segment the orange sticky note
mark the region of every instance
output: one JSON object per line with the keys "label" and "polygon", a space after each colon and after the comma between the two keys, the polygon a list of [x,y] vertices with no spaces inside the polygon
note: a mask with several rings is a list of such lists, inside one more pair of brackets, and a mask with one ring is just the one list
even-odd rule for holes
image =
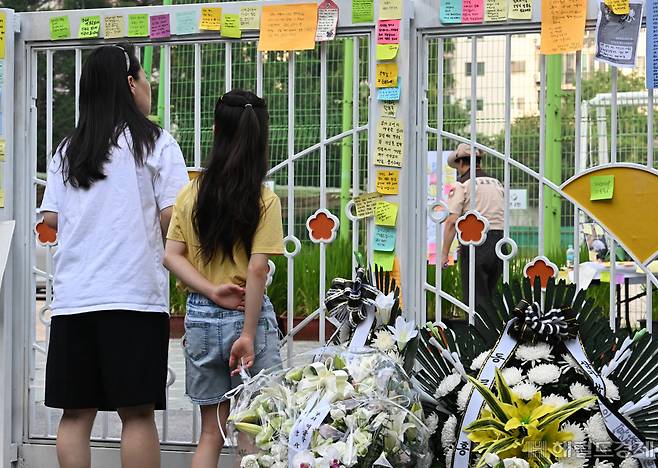
{"label": "orange sticky note", "polygon": [[585,27],[587,8],[587,0],[553,0],[542,2],[542,19],[541,28],[540,51],[543,54],[557,54],[577,51],[582,49],[584,40]]}
{"label": "orange sticky note", "polygon": [[260,38],[258,47],[259,51],[311,50],[315,48],[315,38],[317,22],[317,13],[318,7],[316,3],[307,3],[309,4],[278,5],[263,6],[261,16]]}
{"label": "orange sticky note", "polygon": [[393,88],[397,86],[398,82],[398,64],[395,62],[391,63],[378,63],[376,66],[376,88]]}
{"label": "orange sticky note", "polygon": [[201,16],[199,29],[202,30],[216,31],[220,31],[221,27],[222,9],[218,7],[204,7],[201,11]]}

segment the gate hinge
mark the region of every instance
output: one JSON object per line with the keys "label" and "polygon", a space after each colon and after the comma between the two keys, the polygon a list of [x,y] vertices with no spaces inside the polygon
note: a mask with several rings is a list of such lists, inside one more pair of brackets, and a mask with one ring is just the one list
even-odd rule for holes
{"label": "gate hinge", "polygon": [[14,33],[20,33],[21,31],[21,23],[20,16],[16,14],[15,13],[13,17],[14,19],[14,29],[13,27]]}

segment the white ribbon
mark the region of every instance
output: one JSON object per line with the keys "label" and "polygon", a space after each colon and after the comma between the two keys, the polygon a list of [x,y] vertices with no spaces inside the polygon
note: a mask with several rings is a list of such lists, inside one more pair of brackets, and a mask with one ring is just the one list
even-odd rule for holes
{"label": "white ribbon", "polygon": [[371,304],[366,304],[367,315],[366,319],[361,322],[356,328],[353,336],[349,346],[349,351],[354,351],[362,348],[365,346],[370,330],[375,319],[375,306]]}
{"label": "white ribbon", "polygon": [[309,447],[312,437],[314,431],[318,429],[330,411],[330,403],[325,399],[320,400],[319,393],[315,393],[308,402],[304,410],[295,423],[292,429],[289,437],[288,458],[288,464],[289,468],[294,468],[293,460],[298,453],[305,450]]}

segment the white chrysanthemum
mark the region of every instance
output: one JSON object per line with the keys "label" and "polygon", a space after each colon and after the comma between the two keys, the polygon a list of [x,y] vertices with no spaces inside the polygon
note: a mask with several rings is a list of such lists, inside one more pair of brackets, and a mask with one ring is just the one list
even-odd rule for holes
{"label": "white chrysanthemum", "polygon": [[613,464],[611,462],[603,461],[596,459],[596,461],[594,467],[595,468],[615,468]]}
{"label": "white chrysanthemum", "polygon": [[561,356],[561,358],[564,363],[562,367],[564,372],[565,371],[569,369],[573,369],[582,374],[582,370],[575,359],[570,355],[571,354],[566,353]]}
{"label": "white chrysanthemum", "polygon": [[393,338],[392,334],[385,330],[381,330],[376,333],[376,338],[372,341],[373,347],[383,352],[389,351],[395,347],[395,341]]}
{"label": "white chrysanthemum", "polygon": [[495,454],[491,453],[488,453],[484,455],[484,460],[486,464],[490,467],[494,467],[497,466],[500,462],[500,458]]}
{"label": "white chrysanthemum", "polygon": [[521,370],[515,367],[510,367],[502,370],[502,374],[508,386],[514,386],[518,384],[524,380],[524,376]]}
{"label": "white chrysanthemum", "polygon": [[447,395],[451,392],[459,385],[461,381],[461,377],[459,374],[453,373],[444,378],[437,389],[434,396],[436,399],[440,399]]}
{"label": "white chrysanthemum", "polygon": [[530,468],[530,467],[529,463],[525,460],[518,458],[509,458],[503,460],[503,464],[505,468]]}
{"label": "white chrysanthemum", "polygon": [[473,360],[470,366],[471,370],[475,371],[479,371],[482,367],[486,359],[490,353],[490,349],[489,351],[485,351],[483,352]]}
{"label": "white chrysanthemum", "polygon": [[559,408],[565,405],[569,402],[566,398],[556,394],[552,394],[542,398],[542,403],[548,406],[552,406],[554,408]]}
{"label": "white chrysanthemum", "polygon": [[242,458],[242,459],[240,463],[240,467],[243,468],[258,468],[259,466],[258,460],[256,456],[254,455],[247,455]]}
{"label": "white chrysanthemum", "polygon": [[[575,400],[583,398],[588,398],[594,396],[588,387],[582,384],[577,382],[570,386],[569,396]],[[596,401],[593,401],[585,408],[588,409],[592,408]]]}
{"label": "white chrysanthemum", "polygon": [[399,353],[398,353],[397,349],[392,349],[386,353],[393,361],[401,367],[404,367],[404,360],[401,354]]}
{"label": "white chrysanthemum", "polygon": [[457,405],[460,412],[464,412],[466,408],[468,401],[470,395],[473,388],[473,385],[468,381],[459,391],[457,397]]}
{"label": "white chrysanthemum", "polygon": [[608,432],[605,423],[601,414],[597,412],[589,418],[585,425],[585,431],[591,442],[595,444],[597,448],[604,447],[612,442]]}
{"label": "white chrysanthemum", "polygon": [[607,377],[602,377],[605,385],[605,392],[606,396],[609,400],[616,401],[620,399],[619,389],[615,383]]}
{"label": "white chrysanthemum", "polygon": [[540,364],[528,370],[528,377],[530,381],[539,385],[544,385],[556,382],[559,380],[561,374],[560,370],[558,366],[553,364]]}
{"label": "white chrysanthemum", "polygon": [[516,394],[520,398],[527,401],[531,400],[535,394],[540,389],[535,385],[529,382],[525,382],[517,385],[511,388],[512,392]]}
{"label": "white chrysanthemum", "polygon": [[534,345],[521,345],[517,348],[516,357],[523,362],[529,362],[533,363],[539,361],[551,360],[552,347],[547,343],[538,343]]}
{"label": "white chrysanthemum", "polygon": [[443,427],[441,433],[441,443],[443,448],[446,449],[453,446],[456,441],[457,420],[455,416],[451,415],[446,422]]}
{"label": "white chrysanthemum", "polygon": [[446,463],[446,467],[448,468],[452,468],[452,461],[454,449],[452,448],[448,448],[450,449],[445,450]]}
{"label": "white chrysanthemum", "polygon": [[561,428],[561,432],[567,432],[572,434],[572,438],[571,442],[575,444],[581,443],[585,441],[587,437],[585,432],[583,428],[580,424],[568,422],[563,424]]}
{"label": "white chrysanthemum", "polygon": [[431,413],[425,420],[425,424],[427,427],[430,434],[432,434],[437,431],[438,425],[438,415],[435,413]]}
{"label": "white chrysanthemum", "polygon": [[559,458],[557,463],[552,464],[550,468],[584,468],[586,461],[586,459],[577,457],[569,457],[567,458]]}
{"label": "white chrysanthemum", "polygon": [[641,466],[636,458],[629,457],[631,458],[627,458],[621,462],[620,467],[621,468],[638,468]]}

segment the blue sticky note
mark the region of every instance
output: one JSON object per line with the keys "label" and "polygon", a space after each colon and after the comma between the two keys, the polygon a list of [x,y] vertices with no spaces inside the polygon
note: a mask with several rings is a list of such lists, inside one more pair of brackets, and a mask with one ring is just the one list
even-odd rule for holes
{"label": "blue sticky note", "polygon": [[197,11],[184,11],[176,13],[175,18],[175,35],[185,35],[194,34],[198,32],[198,15]]}
{"label": "blue sticky note", "polygon": [[462,0],[441,0],[440,5],[440,19],[441,23],[446,24],[458,24],[462,22]]}
{"label": "blue sticky note", "polygon": [[658,60],[656,60],[656,53],[658,53],[658,2],[654,1],[651,2],[647,2],[646,23],[647,60],[646,61],[646,82],[647,88],[652,89],[658,87]]}
{"label": "blue sticky note", "polygon": [[398,77],[398,83],[396,87],[388,88],[383,88],[377,89],[377,101],[399,101],[401,94],[401,77]]}
{"label": "blue sticky note", "polygon": [[387,252],[391,252],[395,250],[396,238],[396,227],[391,227],[376,225],[374,232],[374,250]]}

